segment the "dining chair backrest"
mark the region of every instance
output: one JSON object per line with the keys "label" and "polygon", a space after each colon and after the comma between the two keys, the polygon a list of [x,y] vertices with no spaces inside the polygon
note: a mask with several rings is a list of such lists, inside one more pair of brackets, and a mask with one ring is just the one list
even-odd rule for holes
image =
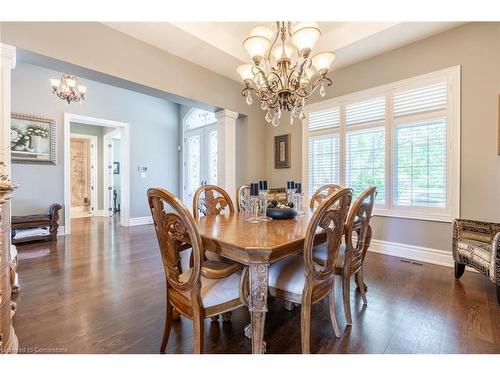
{"label": "dining chair backrest", "polygon": [[237,190],[237,208],[238,212],[249,212],[251,211],[250,200],[250,186],[248,185],[241,185]]}
{"label": "dining chair backrest", "polygon": [[[376,196],[376,187],[370,187],[363,191],[353,204],[346,220],[345,231],[345,236],[346,252],[345,261],[350,262],[350,273],[355,274],[362,266],[366,251],[365,244],[368,235],[371,230],[370,226],[370,222],[372,215],[373,208]],[[356,244],[353,244],[353,234],[355,231],[357,235]]]}
{"label": "dining chair backrest", "polygon": [[[342,188],[325,198],[314,212],[308,226],[305,237],[304,244],[304,259],[306,267],[306,274],[310,277],[319,281],[329,278],[333,278],[335,267],[344,230],[344,226],[351,202],[352,198],[352,189],[348,188]],[[315,239],[318,233],[319,228],[322,233],[326,234],[327,256],[322,267],[313,261],[313,250]]]}
{"label": "dining chair backrest", "polygon": [[230,213],[234,213],[234,205],[228,193],[223,189],[215,185],[204,185],[196,190],[193,200],[193,215],[196,220],[201,215],[205,216],[218,215],[222,213],[227,207]]}
{"label": "dining chair backrest", "polygon": [[310,208],[314,209],[316,207],[327,197],[333,193],[343,188],[339,185],[333,184],[327,184],[319,187],[313,194],[310,200]]}
{"label": "dining chair backrest", "polygon": [[[148,200],[159,245],[163,265],[167,281],[168,286],[181,293],[191,292],[191,300],[199,301],[199,290],[201,283],[200,279],[203,254],[202,241],[193,217],[189,211],[180,200],[171,193],[163,189],[155,188],[150,188],[147,193]],[[190,243],[192,247],[192,269],[188,280],[180,280],[181,268],[180,246],[186,243]]]}

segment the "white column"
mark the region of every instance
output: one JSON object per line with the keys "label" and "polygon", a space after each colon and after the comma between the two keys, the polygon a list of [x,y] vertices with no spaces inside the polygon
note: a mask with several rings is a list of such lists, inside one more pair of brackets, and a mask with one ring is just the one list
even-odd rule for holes
{"label": "white column", "polygon": [[10,141],[11,94],[11,69],[15,68],[16,60],[16,48],[2,43],[0,43],[0,159],[4,164],[3,168],[0,166],[1,173],[8,175],[10,180],[11,172]]}
{"label": "white column", "polygon": [[237,112],[226,110],[222,110],[214,114],[217,119],[218,129],[218,147],[217,151],[218,165],[218,185],[224,188],[230,196],[236,206],[235,197],[236,199],[236,120],[238,116]]}

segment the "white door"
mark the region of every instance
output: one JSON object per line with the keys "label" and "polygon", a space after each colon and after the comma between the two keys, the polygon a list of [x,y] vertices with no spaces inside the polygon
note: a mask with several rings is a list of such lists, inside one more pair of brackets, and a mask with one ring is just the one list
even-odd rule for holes
{"label": "white door", "polygon": [[105,150],[106,154],[104,159],[105,163],[105,173],[106,175],[104,180],[107,185],[107,189],[105,189],[104,209],[108,217],[113,215],[113,200],[114,184],[113,171],[114,159],[113,142],[111,138],[105,138],[106,145],[105,146]]}
{"label": "white door", "polygon": [[206,184],[217,185],[217,124],[207,126],[186,131],[184,139],[184,158],[183,169],[184,167],[183,200],[188,207],[191,207],[194,194],[199,187]]}
{"label": "white door", "polygon": [[96,166],[97,168],[97,156],[96,158],[97,152],[97,142],[95,136],[90,143],[90,190],[91,194],[90,205],[91,206],[90,211],[91,216],[95,215],[95,211],[98,203],[97,200],[97,188],[96,184],[97,172]]}

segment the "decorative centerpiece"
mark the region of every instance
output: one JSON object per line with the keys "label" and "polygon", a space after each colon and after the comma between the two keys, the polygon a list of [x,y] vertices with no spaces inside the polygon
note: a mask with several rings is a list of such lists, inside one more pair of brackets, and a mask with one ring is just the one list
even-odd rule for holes
{"label": "decorative centerpiece", "polygon": [[270,202],[267,208],[267,215],[273,219],[277,220],[294,219],[297,215],[297,210],[294,206],[293,202],[289,202],[288,204],[279,203],[275,200]]}

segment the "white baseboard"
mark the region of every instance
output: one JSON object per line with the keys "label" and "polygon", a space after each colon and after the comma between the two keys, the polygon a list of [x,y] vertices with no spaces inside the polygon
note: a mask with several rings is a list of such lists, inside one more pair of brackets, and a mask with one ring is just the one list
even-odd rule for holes
{"label": "white baseboard", "polygon": [[447,251],[423,247],[399,243],[380,240],[372,239],[370,244],[369,251],[382,254],[428,263],[449,267],[454,267],[454,262],[452,253]]}
{"label": "white baseboard", "polygon": [[141,217],[129,218],[128,225],[128,226],[132,226],[145,225],[152,224],[153,222],[152,216],[144,216],[146,217]]}
{"label": "white baseboard", "polygon": [[107,210],[95,210],[94,212],[94,216],[97,217],[109,217],[109,214]]}
{"label": "white baseboard", "polygon": [[58,229],[57,236],[64,236],[66,234],[65,230],[65,226],[59,226]]}

